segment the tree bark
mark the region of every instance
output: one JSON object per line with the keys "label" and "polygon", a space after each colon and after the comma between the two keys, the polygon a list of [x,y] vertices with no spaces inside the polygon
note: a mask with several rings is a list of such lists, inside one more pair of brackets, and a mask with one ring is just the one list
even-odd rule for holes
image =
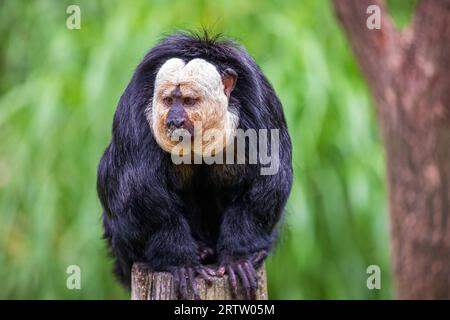
{"label": "tree bark", "polygon": [[[384,0],[333,0],[335,11],[348,37],[375,101],[386,153],[390,213],[391,247],[397,296],[402,299],[450,299],[450,294],[450,100],[450,0],[423,0],[418,2],[412,24],[402,32],[396,30],[387,12]],[[381,30],[370,30],[366,27],[367,7],[373,3],[381,8]]]}
{"label": "tree bark", "polygon": [[[132,277],[131,300],[177,300],[178,296],[174,288],[174,283],[172,275],[166,272],[152,272],[146,268],[143,264],[136,263],[133,267],[132,272]],[[197,283],[201,300],[232,300],[230,284],[226,275],[220,278],[215,278],[209,287],[204,279],[197,279]],[[264,265],[258,271],[258,288],[256,296],[256,300],[268,300],[265,268]],[[235,299],[245,299],[243,290],[238,290],[238,297]],[[189,299],[193,299],[192,295]]]}

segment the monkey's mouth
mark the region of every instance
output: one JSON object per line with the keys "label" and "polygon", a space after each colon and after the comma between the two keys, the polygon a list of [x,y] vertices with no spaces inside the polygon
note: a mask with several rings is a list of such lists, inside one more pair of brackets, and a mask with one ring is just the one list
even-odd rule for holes
{"label": "monkey's mouth", "polygon": [[173,141],[191,141],[194,137],[194,128],[185,127],[181,127],[179,128],[171,126],[166,128],[166,136]]}

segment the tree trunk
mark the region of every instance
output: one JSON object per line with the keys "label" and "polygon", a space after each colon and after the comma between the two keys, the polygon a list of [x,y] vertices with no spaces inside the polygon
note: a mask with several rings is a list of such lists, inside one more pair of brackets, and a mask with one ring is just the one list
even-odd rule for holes
{"label": "tree trunk", "polygon": [[[173,278],[171,274],[166,272],[152,272],[145,267],[145,265],[136,263],[133,267],[132,272],[132,277],[131,300],[177,300],[178,297],[173,285]],[[209,287],[204,279],[197,279],[197,283],[201,300],[232,300],[231,289],[229,286],[228,275],[220,278],[215,278]],[[258,288],[256,296],[256,300],[268,300],[265,268],[263,264],[258,271]],[[238,295],[237,299],[244,299],[243,290],[238,290]]]}
{"label": "tree trunk", "polygon": [[[382,0],[333,0],[335,11],[348,37],[375,100],[386,152],[391,234],[391,247],[397,296],[402,299],[450,299],[450,294],[450,124],[450,0],[419,0],[411,26],[401,32],[395,29]],[[381,30],[370,30],[365,26],[369,14],[365,12],[370,4],[377,4],[381,10]]]}

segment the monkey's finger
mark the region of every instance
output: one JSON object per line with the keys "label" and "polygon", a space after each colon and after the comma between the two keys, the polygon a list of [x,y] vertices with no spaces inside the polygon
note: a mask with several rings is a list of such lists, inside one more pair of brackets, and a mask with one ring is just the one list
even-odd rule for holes
{"label": "monkey's finger", "polygon": [[266,250],[262,250],[257,252],[252,256],[251,260],[253,264],[253,265],[258,266],[267,256],[267,252]]}
{"label": "monkey's finger", "polygon": [[198,271],[198,272],[203,279],[205,279],[206,282],[208,286],[211,286],[213,281],[211,276],[210,276],[205,272],[207,271],[202,270]]}
{"label": "monkey's finger", "polygon": [[257,286],[257,273],[251,262],[247,261],[243,263],[243,268],[247,275],[250,283],[251,287],[256,288]]}
{"label": "monkey's finger", "polygon": [[250,262],[246,261],[243,266],[244,270],[247,274],[247,277],[249,281],[251,290],[252,297],[250,298],[255,299],[256,299],[256,292],[258,287],[258,283],[257,274],[253,266]]}
{"label": "monkey's finger", "polygon": [[261,250],[257,252],[254,256],[254,263],[257,264],[261,263],[267,256],[267,251],[265,250]]}
{"label": "monkey's finger", "polygon": [[239,263],[237,266],[237,270],[242,284],[245,291],[246,298],[247,300],[251,300],[251,290],[249,281],[245,271],[244,270],[241,264]]}
{"label": "monkey's finger", "polygon": [[204,279],[205,279],[209,287],[212,283],[213,279],[207,272],[204,268],[201,267],[196,270],[196,272]]}
{"label": "monkey's finger", "polygon": [[180,266],[179,270],[180,286],[179,287],[181,296],[183,300],[187,300],[188,298],[187,285],[185,268],[181,267]]}
{"label": "monkey's finger", "polygon": [[237,298],[237,281],[235,273],[232,267],[231,266],[227,266],[226,268],[229,279],[230,285],[232,290],[232,294],[234,298]]}
{"label": "monkey's finger", "polygon": [[202,269],[206,271],[209,275],[213,277],[217,275],[216,271],[213,269],[209,267],[203,266],[202,265]]}
{"label": "monkey's finger", "polygon": [[222,265],[222,266],[219,267],[215,272],[216,276],[221,277],[225,274],[226,268],[226,267]]}
{"label": "monkey's finger", "polygon": [[188,269],[187,267],[188,273],[188,278],[191,289],[193,293],[195,301],[196,300],[201,300],[200,297],[197,286],[194,269],[189,267]]}

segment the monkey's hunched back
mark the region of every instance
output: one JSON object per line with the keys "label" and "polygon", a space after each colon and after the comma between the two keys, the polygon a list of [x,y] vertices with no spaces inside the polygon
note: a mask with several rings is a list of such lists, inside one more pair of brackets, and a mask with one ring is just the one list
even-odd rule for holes
{"label": "monkey's hunched back", "polygon": [[[275,241],[277,225],[282,215],[292,185],[291,145],[281,104],[272,87],[254,61],[243,48],[233,42],[205,35],[178,33],[163,40],[147,54],[137,68],[118,104],[113,123],[112,138],[101,159],[98,170],[97,190],[103,207],[104,236],[115,259],[115,272],[124,285],[130,286],[131,267],[134,262],[145,262],[152,270],[173,272],[181,299],[188,297],[188,288],[198,297],[195,280],[197,276],[208,278],[228,274],[233,290],[237,290],[237,281],[241,282],[249,299],[253,297],[257,286],[256,269],[265,258]],[[274,174],[261,174],[264,165],[260,163],[205,164],[175,164],[171,153],[178,140],[174,138],[178,131],[191,134],[192,141],[206,141],[199,150],[194,148],[189,152],[204,154],[209,147],[218,148],[218,141],[225,141],[222,151],[229,150],[237,138],[229,133],[238,130],[278,129],[279,142],[268,138],[268,151],[277,142],[278,166]],[[214,129],[221,134],[217,139],[207,140],[194,128],[199,122],[203,129]],[[251,148],[245,147],[245,159],[249,160]],[[217,267],[205,266],[213,262]]]}

